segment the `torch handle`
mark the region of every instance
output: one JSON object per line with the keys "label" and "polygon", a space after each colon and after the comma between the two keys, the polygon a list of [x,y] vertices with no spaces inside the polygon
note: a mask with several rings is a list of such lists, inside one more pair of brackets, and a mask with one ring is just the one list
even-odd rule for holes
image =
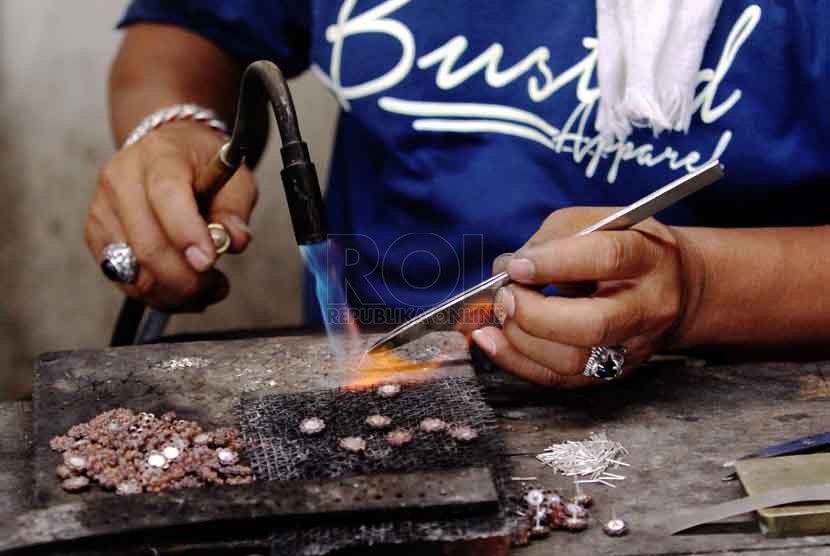
{"label": "torch handle", "polygon": [[[238,168],[228,163],[226,159],[226,155],[228,144],[222,146],[198,175],[194,185],[198,204],[201,212],[206,213],[213,198],[230,179]],[[142,323],[141,314],[138,315],[138,322],[141,323],[137,335],[133,334],[133,338],[128,343],[144,344],[156,342],[164,333],[171,315],[151,308],[144,317]],[[208,230],[218,255],[224,254],[230,246],[231,240],[229,233],[221,223],[209,223]]]}

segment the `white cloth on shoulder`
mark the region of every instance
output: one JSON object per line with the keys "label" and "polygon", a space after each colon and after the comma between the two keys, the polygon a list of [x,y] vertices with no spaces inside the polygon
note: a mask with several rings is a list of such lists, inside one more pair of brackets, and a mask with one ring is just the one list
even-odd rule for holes
{"label": "white cloth on shoulder", "polygon": [[656,136],[664,130],[687,132],[691,121],[695,89],[703,53],[721,5],[721,0],[596,0],[597,9],[599,106],[596,121],[596,129],[603,137],[624,140],[635,127],[650,127]]}

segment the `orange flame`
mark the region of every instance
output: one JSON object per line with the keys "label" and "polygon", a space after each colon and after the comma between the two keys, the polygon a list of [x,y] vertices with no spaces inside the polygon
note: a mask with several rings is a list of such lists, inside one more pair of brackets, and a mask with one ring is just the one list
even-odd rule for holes
{"label": "orange flame", "polygon": [[[365,353],[356,367],[357,377],[344,388],[349,389],[365,389],[389,382],[399,382],[403,380],[414,380],[412,371],[422,371],[415,380],[427,380],[431,374],[427,371],[441,367],[445,362],[440,358],[441,354],[437,353],[429,360],[415,360],[407,358],[403,350],[388,349],[370,353]],[[457,322],[456,330],[464,335],[468,344],[472,341],[471,336],[472,331],[491,322],[493,313],[492,302],[474,301],[458,308],[460,315]],[[358,328],[355,322],[353,331]]]}
{"label": "orange flame", "polygon": [[436,358],[424,361],[415,361],[402,357],[390,349],[377,352],[364,354],[357,367],[358,376],[344,388],[358,390],[371,388],[384,383],[399,382],[407,371],[423,371],[437,368],[441,366],[441,362]]}

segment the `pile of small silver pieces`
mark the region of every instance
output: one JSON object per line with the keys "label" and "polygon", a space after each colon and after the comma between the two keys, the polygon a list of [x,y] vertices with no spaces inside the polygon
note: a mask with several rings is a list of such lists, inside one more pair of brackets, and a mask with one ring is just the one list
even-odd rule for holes
{"label": "pile of small silver pieces", "polygon": [[596,483],[615,488],[614,481],[624,480],[625,476],[610,472],[609,469],[630,466],[621,460],[629,452],[619,443],[608,439],[605,433],[592,433],[588,440],[580,441],[568,441],[551,445],[535,457],[545,465],[553,468],[562,475],[576,478],[574,482],[578,484]]}
{"label": "pile of small silver pieces", "polygon": [[165,370],[179,370],[189,368],[195,368],[197,369],[205,367],[210,364],[210,360],[200,357],[182,357],[180,358],[173,358],[156,365],[156,367]]}

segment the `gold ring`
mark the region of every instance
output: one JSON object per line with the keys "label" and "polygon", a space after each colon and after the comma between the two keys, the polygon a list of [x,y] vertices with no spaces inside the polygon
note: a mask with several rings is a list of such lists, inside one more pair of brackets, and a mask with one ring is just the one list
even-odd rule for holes
{"label": "gold ring", "polygon": [[216,249],[217,254],[220,255],[226,252],[229,248],[231,244],[231,237],[227,230],[222,224],[216,223],[210,223],[208,226],[209,233]]}

